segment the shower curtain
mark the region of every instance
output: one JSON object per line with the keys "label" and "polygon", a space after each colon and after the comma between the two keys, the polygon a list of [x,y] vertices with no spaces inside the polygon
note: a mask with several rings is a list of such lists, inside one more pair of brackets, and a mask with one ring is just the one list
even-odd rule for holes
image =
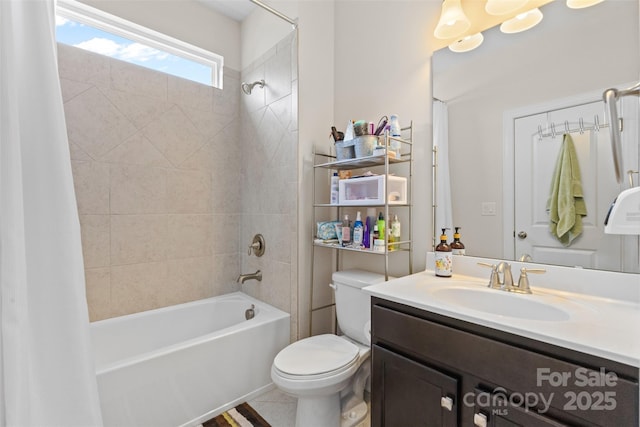
{"label": "shower curtain", "polygon": [[56,56],[54,0],[2,0],[0,4],[0,427],[9,426],[97,426],[102,424],[90,340],[79,223],[73,185]]}
{"label": "shower curtain", "polygon": [[[437,148],[437,156],[436,185],[434,186],[436,193],[435,201],[436,205],[435,216],[435,224],[434,236],[439,236],[441,228],[452,228],[452,212],[449,167],[448,142],[448,111],[446,103],[434,99],[433,104],[434,147]],[[436,239],[436,243],[440,240]]]}

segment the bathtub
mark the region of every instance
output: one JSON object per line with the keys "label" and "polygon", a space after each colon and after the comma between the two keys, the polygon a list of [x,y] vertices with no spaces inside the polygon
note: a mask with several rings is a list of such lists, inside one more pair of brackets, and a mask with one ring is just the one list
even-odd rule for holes
{"label": "bathtub", "polygon": [[[171,427],[196,425],[273,387],[270,377],[270,368],[275,355],[289,343],[289,321],[290,315],[240,292],[90,323],[100,400],[105,427]],[[253,303],[256,307],[254,319],[245,320],[245,312]]]}

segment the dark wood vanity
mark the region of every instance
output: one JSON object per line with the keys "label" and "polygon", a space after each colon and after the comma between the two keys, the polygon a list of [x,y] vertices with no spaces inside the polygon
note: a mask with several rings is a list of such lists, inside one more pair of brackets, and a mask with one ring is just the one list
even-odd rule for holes
{"label": "dark wood vanity", "polygon": [[[371,418],[373,427],[466,426],[600,426],[635,427],[639,425],[639,406],[638,368],[599,357],[400,304],[372,296],[372,357]],[[634,326],[629,325],[629,333],[635,333]]]}

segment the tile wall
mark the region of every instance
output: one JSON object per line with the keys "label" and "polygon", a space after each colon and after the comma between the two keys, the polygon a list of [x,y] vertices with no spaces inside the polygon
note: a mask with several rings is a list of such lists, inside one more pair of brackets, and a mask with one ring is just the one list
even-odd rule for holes
{"label": "tile wall", "polygon": [[[298,179],[297,172],[298,141],[297,90],[297,33],[294,31],[253,63],[242,70],[242,81],[251,82],[264,79],[266,84],[263,90],[256,85],[251,95],[241,94],[242,182],[242,210],[243,214],[241,234],[242,269],[244,273],[251,273],[259,269],[264,273],[262,282],[248,281],[242,286],[245,292],[291,314],[291,336],[293,341],[298,337],[297,228]],[[264,234],[267,249],[264,257],[247,256],[247,249],[255,233]]]}
{"label": "tile wall", "polygon": [[[240,161],[245,153],[240,142],[240,73],[225,68],[223,91],[64,45],[58,45],[59,67],[82,235],[90,319],[97,320],[157,308],[239,290],[235,280],[240,270],[241,253],[245,253],[246,232],[241,235],[242,213],[246,203],[241,196],[242,183],[237,176],[247,162]],[[269,279],[272,269],[281,270],[288,265],[282,275],[288,279],[290,262],[288,258],[277,267],[264,267]],[[281,138],[277,146],[290,143],[290,139]],[[271,248],[277,248],[276,240],[270,239]],[[295,180],[295,168],[291,166],[290,175]]]}

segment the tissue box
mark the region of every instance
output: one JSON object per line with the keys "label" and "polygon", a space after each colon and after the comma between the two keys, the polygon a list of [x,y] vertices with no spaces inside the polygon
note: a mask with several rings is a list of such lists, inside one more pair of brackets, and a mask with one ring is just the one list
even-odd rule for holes
{"label": "tissue box", "polygon": [[[347,179],[339,181],[339,205],[380,205],[385,203],[385,175],[371,176]],[[390,205],[407,203],[407,179],[404,177],[388,176],[388,201]]]}

